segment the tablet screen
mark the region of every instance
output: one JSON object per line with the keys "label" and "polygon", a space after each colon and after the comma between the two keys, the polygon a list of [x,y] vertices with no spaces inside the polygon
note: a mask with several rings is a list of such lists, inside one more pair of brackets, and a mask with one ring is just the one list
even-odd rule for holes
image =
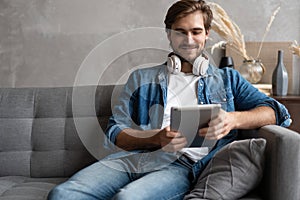
{"label": "tablet screen", "polygon": [[172,131],[178,131],[187,138],[189,148],[190,147],[201,147],[204,140],[204,137],[200,137],[198,134],[199,129],[205,127],[207,127],[210,120],[217,116],[220,110],[221,106],[220,104],[207,104],[203,105],[192,106],[172,107],[171,110],[171,122],[170,126]]}

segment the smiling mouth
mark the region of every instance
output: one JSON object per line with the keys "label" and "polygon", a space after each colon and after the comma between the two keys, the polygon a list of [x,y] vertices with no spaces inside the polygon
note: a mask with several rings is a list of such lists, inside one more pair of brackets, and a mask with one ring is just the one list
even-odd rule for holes
{"label": "smiling mouth", "polygon": [[180,46],[180,49],[187,50],[199,49],[198,48],[197,46],[189,46],[183,45],[185,46]]}

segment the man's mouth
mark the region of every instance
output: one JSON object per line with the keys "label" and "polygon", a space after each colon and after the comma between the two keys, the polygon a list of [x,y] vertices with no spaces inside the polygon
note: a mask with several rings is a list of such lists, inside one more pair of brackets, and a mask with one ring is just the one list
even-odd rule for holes
{"label": "man's mouth", "polygon": [[189,50],[198,49],[198,46],[192,45],[182,45],[178,48],[185,50]]}

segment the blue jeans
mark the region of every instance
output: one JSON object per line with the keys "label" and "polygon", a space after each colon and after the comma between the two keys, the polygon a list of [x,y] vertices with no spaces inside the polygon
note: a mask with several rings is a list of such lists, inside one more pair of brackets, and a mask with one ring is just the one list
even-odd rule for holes
{"label": "blue jeans", "polygon": [[70,199],[75,200],[93,200],[116,199],[121,199],[136,200],[141,199],[145,200],[162,199],[183,199],[184,195],[189,191],[193,177],[192,174],[192,162],[185,157],[180,157],[178,160],[161,165],[161,163],[167,160],[155,160],[147,158],[147,155],[139,154],[135,154],[130,156],[118,159],[110,160],[101,160],[82,170],[73,176],[66,182],[54,188],[49,194],[48,199],[51,200],[66,200]]}

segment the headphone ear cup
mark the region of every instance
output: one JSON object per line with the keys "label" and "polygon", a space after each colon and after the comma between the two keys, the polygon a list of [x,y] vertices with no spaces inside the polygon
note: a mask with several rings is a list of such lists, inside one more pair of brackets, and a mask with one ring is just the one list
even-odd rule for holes
{"label": "headphone ear cup", "polygon": [[171,55],[173,56],[169,56],[167,62],[167,67],[169,72],[175,74],[179,74],[177,73],[181,72],[181,62],[179,58],[175,55]]}
{"label": "headphone ear cup", "polygon": [[209,60],[202,56],[198,56],[194,62],[193,67],[193,74],[198,76],[202,75],[200,76],[206,75],[206,72],[208,68],[209,64]]}

